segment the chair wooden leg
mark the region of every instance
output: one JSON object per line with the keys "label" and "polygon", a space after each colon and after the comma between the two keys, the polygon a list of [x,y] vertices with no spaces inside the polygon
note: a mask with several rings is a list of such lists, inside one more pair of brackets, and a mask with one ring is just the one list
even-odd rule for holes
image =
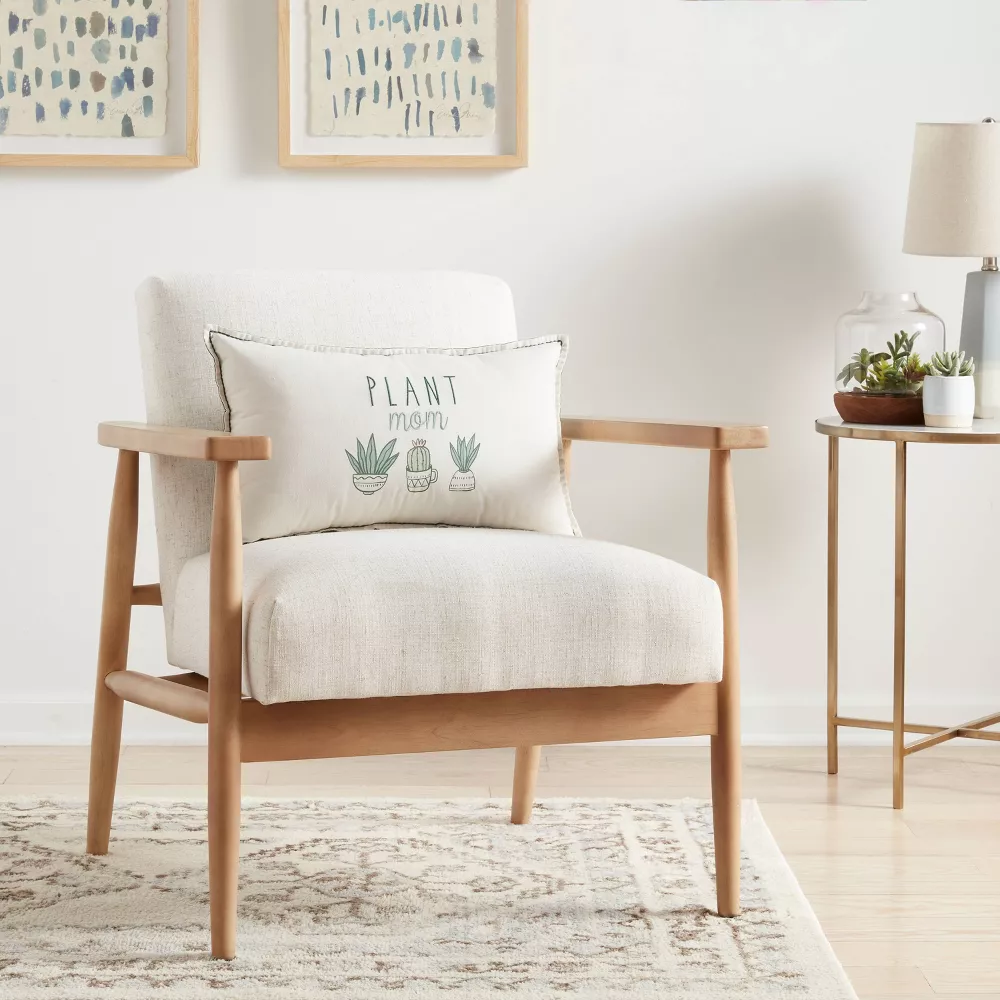
{"label": "chair wooden leg", "polygon": [[87,853],[101,856],[108,852],[120,747],[123,701],[105,686],[105,677],[112,672],[126,669],[131,615],[131,598],[134,575],[138,520],[138,452],[119,451],[108,532],[91,747],[87,839]]}
{"label": "chair wooden leg", "polygon": [[235,957],[241,794],[240,712],[242,671],[242,549],[238,465],[232,461],[217,463],[210,564],[210,633],[208,751],[208,816],[211,952],[214,959],[231,959]]}
{"label": "chair wooden leg", "polygon": [[718,734],[712,737],[712,786],[718,913],[725,917],[737,916],[740,910],[741,764],[739,674],[738,599],[736,516],[730,452],[712,451],[710,468],[708,558],[709,574],[719,586],[722,598],[724,638],[723,679],[719,686],[718,703]]}
{"label": "chair wooden leg", "polygon": [[530,822],[534,802],[534,798],[541,752],[541,746],[526,746],[516,748],[511,817],[511,822],[519,826]]}
{"label": "chair wooden leg", "polygon": [[734,746],[725,736],[712,737],[712,791],[718,911],[720,916],[729,917],[739,916],[740,911],[741,786],[740,748],[738,743]]}

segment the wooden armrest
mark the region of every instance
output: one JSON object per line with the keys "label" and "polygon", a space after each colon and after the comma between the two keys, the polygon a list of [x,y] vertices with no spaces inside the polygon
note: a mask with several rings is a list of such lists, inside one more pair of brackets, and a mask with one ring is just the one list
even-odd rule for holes
{"label": "wooden armrest", "polygon": [[767,448],[769,443],[768,427],[751,425],[706,424],[694,422],[664,422],[649,420],[626,420],[587,418],[562,418],[562,433],[564,438],[575,440],[701,449],[718,451]]}
{"label": "wooden armrest", "polygon": [[219,462],[228,461],[268,460],[271,456],[271,438],[260,436],[237,436],[226,432],[180,427],[168,427],[126,422],[105,422],[98,425],[98,441],[100,445],[117,449],[166,456]]}

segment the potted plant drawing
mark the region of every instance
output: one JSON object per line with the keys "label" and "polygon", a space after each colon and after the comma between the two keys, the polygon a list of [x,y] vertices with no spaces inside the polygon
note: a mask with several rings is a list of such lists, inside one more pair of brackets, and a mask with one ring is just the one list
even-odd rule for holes
{"label": "potted plant drawing", "polygon": [[844,422],[913,425],[921,423],[923,413],[922,390],[928,369],[913,348],[920,333],[910,334],[900,330],[886,346],[888,351],[873,353],[864,348],[853,355],[838,376],[838,385],[843,385],[844,390],[835,392],[835,405]]}
{"label": "potted plant drawing", "polygon": [[470,440],[459,437],[456,443],[450,445],[451,455],[457,469],[451,480],[449,487],[451,491],[467,492],[476,489],[476,479],[471,469],[479,452],[480,445],[476,444],[476,438],[474,434]]}
{"label": "potted plant drawing", "polygon": [[393,450],[397,439],[390,440],[379,452],[373,433],[366,448],[358,439],[356,455],[344,450],[354,472],[353,481],[355,488],[366,495],[374,494],[383,488],[387,482],[389,469],[394,465],[399,456]]}
{"label": "potted plant drawing", "polygon": [[927,426],[960,428],[972,426],[975,410],[976,398],[974,374],[976,370],[974,360],[966,357],[964,352],[946,352],[935,354],[928,366],[928,372],[924,380],[923,403],[924,421]]}
{"label": "potted plant drawing", "polygon": [[407,489],[411,492],[415,493],[428,491],[429,486],[438,481],[438,471],[432,467],[430,453],[425,440],[419,439],[413,441],[413,446],[407,454],[406,473]]}

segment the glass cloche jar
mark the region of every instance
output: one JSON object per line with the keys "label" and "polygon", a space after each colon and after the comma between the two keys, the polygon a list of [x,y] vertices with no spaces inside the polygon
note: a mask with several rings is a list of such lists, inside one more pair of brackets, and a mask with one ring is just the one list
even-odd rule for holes
{"label": "glass cloche jar", "polygon": [[866,292],[858,307],[839,318],[836,331],[836,370],[835,405],[842,418],[847,422],[886,424],[922,424],[922,390],[926,364],[934,354],[945,349],[945,325],[942,319],[925,308],[914,292]]}

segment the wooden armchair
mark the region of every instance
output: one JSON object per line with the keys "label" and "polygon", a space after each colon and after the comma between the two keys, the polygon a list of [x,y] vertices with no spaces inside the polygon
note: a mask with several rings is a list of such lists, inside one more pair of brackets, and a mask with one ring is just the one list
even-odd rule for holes
{"label": "wooden armchair", "polygon": [[[710,680],[673,683],[602,684],[606,664],[581,662],[579,684],[506,690],[471,690],[401,696],[280,701],[245,692],[244,550],[255,559],[263,543],[242,545],[238,463],[270,458],[270,439],[179,426],[199,414],[219,424],[220,414],[212,410],[211,361],[194,346],[206,322],[225,322],[237,328],[258,327],[289,292],[289,284],[309,293],[306,302],[288,309],[283,336],[321,342],[350,326],[349,342],[398,343],[402,311],[411,315],[411,336],[418,344],[431,327],[445,347],[461,338],[472,344],[510,339],[513,329],[509,293],[499,282],[473,276],[451,276],[447,295],[428,294],[426,277],[333,274],[290,279],[259,277],[149,281],[139,293],[149,415],[171,426],[119,423],[100,424],[99,443],[119,451],[109,527],[92,741],[87,851],[95,855],[108,853],[124,701],[208,726],[208,834],[212,956],[227,959],[235,956],[240,816],[240,762],[515,747],[512,823],[529,822],[541,745],[710,735],[719,914],[731,917],[739,912],[740,764],[736,521],[731,462],[732,450],[767,447],[764,427],[579,419],[562,422],[567,454],[573,440],[705,449],[709,452],[708,575],[717,587],[690,571],[649,555],[651,573],[669,573],[677,593],[700,593],[719,616],[685,637]],[[178,615],[177,595],[193,578],[183,569],[207,550],[208,658],[192,671],[159,678],[126,669],[131,607],[163,604],[168,623],[168,659],[182,667],[170,646],[170,614]],[[153,480],[163,586],[134,584],[138,515],[139,453],[154,455]],[[634,551],[607,545],[592,555],[598,563]],[[393,306],[372,312],[372,293],[393,293]],[[672,664],[651,662],[648,668],[670,681]],[[721,663],[715,663],[714,630],[721,636]],[[567,538],[558,545],[603,546]],[[186,390],[177,392],[178,370]]]}

